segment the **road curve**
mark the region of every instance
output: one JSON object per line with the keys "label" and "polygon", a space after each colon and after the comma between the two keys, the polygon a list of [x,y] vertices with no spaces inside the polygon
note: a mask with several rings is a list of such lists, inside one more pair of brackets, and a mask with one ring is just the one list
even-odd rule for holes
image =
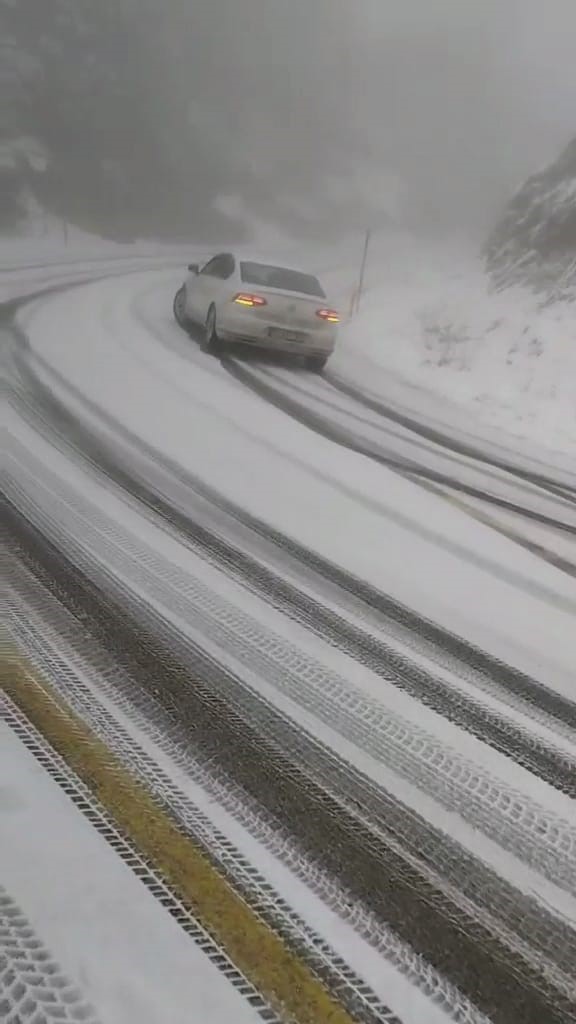
{"label": "road curve", "polygon": [[[570,485],[427,433],[338,380],[316,378],[281,366],[207,357],[170,320],[168,300],[177,276],[171,269],[118,276],[4,307],[10,382],[4,521],[11,543],[9,620],[13,642],[50,680],[60,698],[162,803],[298,961],[346,1019],[366,1022],[535,1024],[575,1020],[571,970],[576,954],[576,711],[572,648],[576,586],[569,571],[576,507]],[[247,966],[264,1020],[278,1012],[276,982]],[[197,816],[179,790],[194,784],[206,816]],[[497,516],[516,516],[515,540]],[[550,537],[538,555],[531,529]]]}

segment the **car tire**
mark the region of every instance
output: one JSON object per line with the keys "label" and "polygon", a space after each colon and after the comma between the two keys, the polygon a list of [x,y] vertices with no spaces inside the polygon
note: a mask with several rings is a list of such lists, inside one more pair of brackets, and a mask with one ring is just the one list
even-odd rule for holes
{"label": "car tire", "polygon": [[208,311],[201,348],[206,352],[218,357],[223,354],[225,349],[225,344],[218,335],[216,321],[216,309],[214,305],[211,305]]}
{"label": "car tire", "polygon": [[191,324],[185,312],[185,288],[183,285],[177,292],[174,298],[173,309],[175,320],[182,329],[189,332],[191,328]]}
{"label": "car tire", "polygon": [[306,360],[306,365],[309,370],[318,374],[323,371],[328,361],[328,356],[309,356]]}

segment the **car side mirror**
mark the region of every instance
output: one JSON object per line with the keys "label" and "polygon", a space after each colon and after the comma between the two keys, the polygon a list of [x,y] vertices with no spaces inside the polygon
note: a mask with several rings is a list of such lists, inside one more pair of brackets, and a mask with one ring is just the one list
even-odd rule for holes
{"label": "car side mirror", "polygon": [[197,274],[199,273],[199,265],[196,263],[192,263],[188,265],[188,268],[189,272]]}

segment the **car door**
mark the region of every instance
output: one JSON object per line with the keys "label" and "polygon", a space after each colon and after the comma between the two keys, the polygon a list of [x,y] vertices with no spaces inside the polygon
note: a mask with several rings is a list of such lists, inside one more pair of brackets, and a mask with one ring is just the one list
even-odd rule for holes
{"label": "car door", "polygon": [[186,313],[191,320],[198,322],[203,322],[205,317],[203,316],[204,302],[203,296],[206,290],[206,283],[214,264],[218,257],[213,257],[195,272],[191,271],[186,282]]}
{"label": "car door", "polygon": [[208,261],[192,279],[189,286],[188,307],[189,316],[199,323],[205,323],[208,311],[212,303],[217,304],[220,290],[224,280],[228,273],[228,258],[226,254],[219,254]]}
{"label": "car door", "polygon": [[236,267],[236,261],[233,255],[227,253],[220,256],[213,272],[213,281],[209,287],[210,295],[207,310],[212,303],[215,305],[218,317],[222,304],[227,304],[230,300],[230,282],[234,274]]}

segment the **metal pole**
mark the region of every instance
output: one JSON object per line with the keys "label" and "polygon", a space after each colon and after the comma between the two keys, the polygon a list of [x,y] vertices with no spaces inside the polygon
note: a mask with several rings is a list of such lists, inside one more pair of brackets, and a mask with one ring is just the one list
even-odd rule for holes
{"label": "metal pole", "polygon": [[356,302],[356,313],[359,313],[361,300],[363,292],[369,247],[371,238],[371,231],[369,228],[366,232],[365,241],[358,288]]}

